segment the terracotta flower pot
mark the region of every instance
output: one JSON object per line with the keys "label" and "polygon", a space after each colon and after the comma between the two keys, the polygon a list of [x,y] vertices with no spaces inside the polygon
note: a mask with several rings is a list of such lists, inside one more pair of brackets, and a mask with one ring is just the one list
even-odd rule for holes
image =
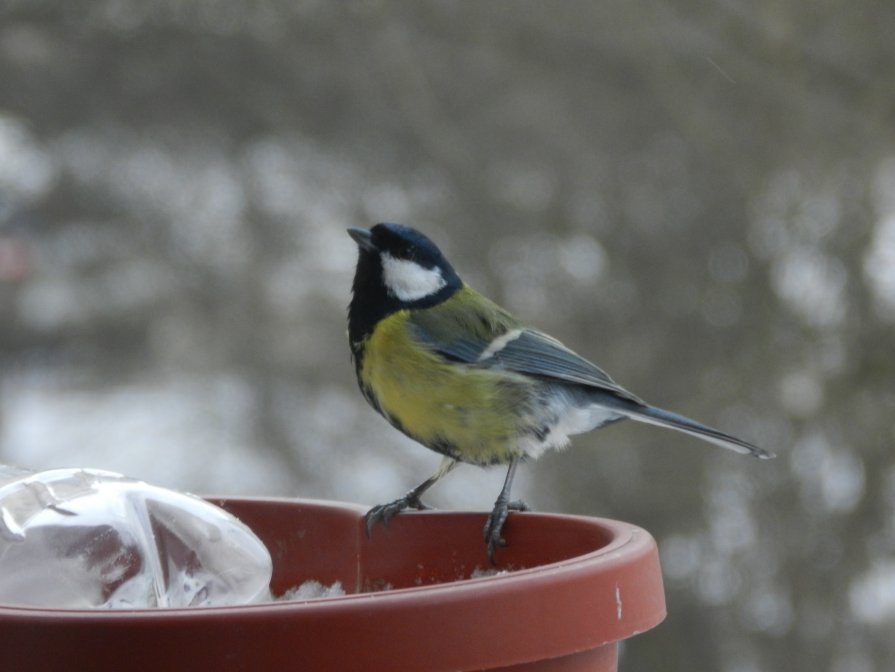
{"label": "terracotta flower pot", "polygon": [[236,607],[126,611],[74,611],[0,606],[0,658],[3,670],[52,672],[58,670],[266,671],[280,670],[390,672],[480,670],[544,671],[617,670],[617,642],[656,626],[665,616],[664,594],[655,542],[646,531],[625,523],[601,519],[545,514],[511,514],[504,531],[511,544],[497,553],[498,569],[511,569],[508,573],[469,579],[475,570],[491,570],[481,535],[485,514],[445,512],[406,513],[395,517],[388,528],[377,526],[370,541],[363,532],[363,507],[314,501],[265,499],[213,500],[243,519],[269,547],[274,559],[273,589],[276,595],[311,578],[327,585],[340,581],[347,594],[341,597]]}

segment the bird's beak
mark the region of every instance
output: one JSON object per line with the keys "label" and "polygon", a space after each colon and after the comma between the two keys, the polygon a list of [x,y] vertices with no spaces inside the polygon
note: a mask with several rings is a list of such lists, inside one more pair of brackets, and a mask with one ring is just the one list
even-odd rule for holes
{"label": "bird's beak", "polygon": [[361,250],[372,251],[376,251],[376,248],[372,241],[372,235],[370,231],[366,229],[352,227],[347,230],[352,239],[355,241]]}

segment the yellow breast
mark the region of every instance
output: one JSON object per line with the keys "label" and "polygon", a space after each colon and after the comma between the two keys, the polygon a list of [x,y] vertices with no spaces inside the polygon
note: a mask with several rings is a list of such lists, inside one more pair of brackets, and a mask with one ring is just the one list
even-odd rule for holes
{"label": "yellow breast", "polygon": [[481,464],[507,461],[520,452],[518,445],[522,417],[528,405],[529,387],[521,376],[448,362],[422,345],[414,342],[407,326],[408,311],[402,311],[381,320],[368,340],[363,357],[361,379],[371,390],[384,415],[404,432],[428,447],[461,460]]}

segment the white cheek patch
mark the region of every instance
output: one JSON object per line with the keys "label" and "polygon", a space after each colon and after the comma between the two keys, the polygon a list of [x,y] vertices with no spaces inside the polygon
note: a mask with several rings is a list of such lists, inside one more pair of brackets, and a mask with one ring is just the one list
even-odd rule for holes
{"label": "white cheek patch", "polygon": [[415,301],[434,294],[447,285],[439,268],[425,268],[414,262],[393,257],[387,253],[383,253],[381,257],[384,283],[389,293],[402,301]]}

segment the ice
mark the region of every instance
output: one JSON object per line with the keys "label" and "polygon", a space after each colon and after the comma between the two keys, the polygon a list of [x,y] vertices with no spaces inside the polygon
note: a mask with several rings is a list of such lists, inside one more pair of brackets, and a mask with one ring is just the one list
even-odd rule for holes
{"label": "ice", "polygon": [[35,473],[0,465],[0,604],[62,608],[130,608],[217,606],[267,601],[273,564],[265,546],[246,526],[226,512],[194,496],[158,487],[111,472],[89,469],[61,469]]}
{"label": "ice", "polygon": [[493,568],[483,568],[476,566],[473,570],[469,578],[473,579],[507,575],[511,572],[505,568],[500,570]]}
{"label": "ice", "polygon": [[307,580],[298,586],[288,589],[277,601],[299,601],[324,598],[344,596],[346,594],[340,581],[337,581],[330,585],[326,585],[316,580]]}

